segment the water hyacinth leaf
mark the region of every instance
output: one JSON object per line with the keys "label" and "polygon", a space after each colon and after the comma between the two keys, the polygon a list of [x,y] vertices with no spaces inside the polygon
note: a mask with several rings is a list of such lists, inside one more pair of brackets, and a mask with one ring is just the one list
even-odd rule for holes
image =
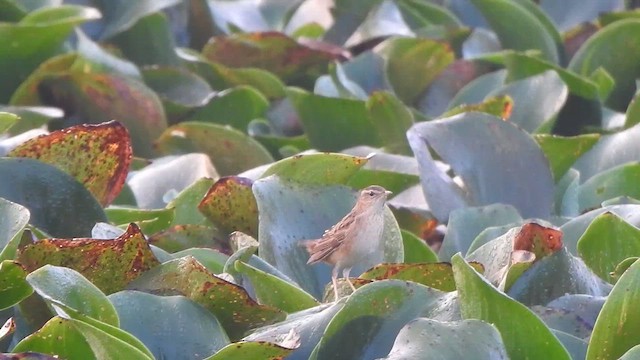
{"label": "water hyacinth leaf", "polygon": [[160,296],[134,291],[122,291],[108,296],[121,319],[121,328],[140,339],[153,354],[155,358],[177,359],[187,357],[203,358],[219,350],[229,343],[229,339],[217,319],[210,313],[195,303],[182,296]]}
{"label": "water hyacinth leaf", "polygon": [[28,336],[21,341],[12,350],[16,352],[31,351],[55,355],[66,358],[96,358],[100,357],[115,358],[122,356],[128,359],[145,360],[153,359],[148,351],[144,351],[120,338],[86,322],[74,319],[69,319],[56,316],[47,322],[39,331]]}
{"label": "water hyacinth leaf", "polygon": [[483,207],[475,207],[463,208],[452,211],[448,220],[448,229],[438,254],[439,258],[444,261],[447,261],[457,252],[467,253],[473,240],[487,227],[505,225],[522,221],[521,217],[512,205],[494,204]]}
{"label": "water hyacinth leaf", "polygon": [[381,141],[376,130],[372,125],[371,118],[364,101],[341,98],[330,98],[312,94],[300,89],[290,88],[287,94],[296,111],[312,146],[321,151],[339,151],[354,146],[361,145],[380,146]]}
{"label": "water hyacinth leaf", "polygon": [[388,356],[381,359],[391,360],[410,359],[448,359],[459,358],[509,359],[499,331],[493,325],[474,319],[450,322],[445,322],[424,318],[419,318],[410,322],[401,329],[395,340],[394,346]]}
{"label": "water hyacinth leaf", "polygon": [[22,234],[29,221],[30,213],[28,209],[21,205],[4,199],[0,197],[0,262],[6,260],[10,260],[14,259]]}
{"label": "water hyacinth leaf", "polygon": [[528,132],[534,132],[551,120],[558,114],[564,105],[569,93],[567,86],[558,75],[555,71],[549,70],[540,74],[524,79],[511,82],[492,92],[488,96],[494,97],[507,95],[513,99],[513,108],[508,119]]}
{"label": "water hyacinth leaf", "polygon": [[555,182],[559,182],[562,177],[580,156],[591,149],[597,142],[600,138],[600,134],[588,134],[571,137],[565,137],[548,134],[534,134],[534,138],[544,153],[549,162]]}
{"label": "water hyacinth leaf", "polygon": [[590,178],[577,188],[578,193],[579,209],[582,212],[586,210],[599,207],[601,203],[606,200],[622,196],[628,196],[634,198],[640,198],[640,193],[636,188],[637,180],[640,176],[640,162],[632,162],[609,169],[599,173]]}
{"label": "water hyacinth leaf", "polygon": [[[548,28],[533,14],[524,7],[516,2],[503,0],[472,0],[472,2],[480,11],[498,37],[503,48],[525,51],[531,49],[535,49],[540,51],[543,58],[554,63],[560,63],[561,56],[558,52],[560,44],[556,42],[557,32],[551,33]],[[517,23],[509,20],[514,18],[520,19]]]}
{"label": "water hyacinth leaf", "polygon": [[594,296],[581,294],[568,294],[560,297],[550,302],[544,307],[534,306],[532,308],[545,322],[551,328],[563,331],[572,335],[582,338],[586,338],[591,335],[593,327],[607,297]]}
{"label": "water hyacinth leaf", "polygon": [[18,259],[29,271],[33,271],[47,264],[66,267],[76,270],[105,293],[109,294],[121,290],[130,282],[144,272],[158,265],[158,261],[152,253],[144,236],[136,225],[132,224],[123,235],[112,240],[84,239],[45,239],[19,249]]}
{"label": "water hyacinth leaf", "polygon": [[425,241],[407,230],[401,229],[402,239],[403,237],[404,259],[403,263],[407,264],[420,263],[434,263],[438,261],[438,255],[427,245]]}
{"label": "water hyacinth leaf", "polygon": [[164,9],[178,4],[178,0],[168,0],[154,1],[144,0],[136,4],[124,3],[110,3],[102,4],[101,9],[104,15],[105,27],[102,32],[102,38],[108,38],[125,31],[129,29],[144,17]]}
{"label": "water hyacinth leaf", "polygon": [[14,136],[25,132],[29,130],[41,127],[49,122],[50,120],[62,118],[65,113],[60,109],[52,107],[38,106],[0,106],[0,111],[11,113],[17,115],[20,119],[9,129],[8,133]]}
{"label": "water hyacinth leaf", "polygon": [[108,220],[115,225],[127,225],[131,223],[136,223],[144,234],[153,234],[167,229],[170,225],[174,217],[174,209],[169,208],[161,209],[141,209],[130,207],[111,206],[105,210]]}
{"label": "water hyacinth leaf", "polygon": [[85,315],[108,324],[119,327],[119,319],[115,309],[102,291],[79,273],[73,269],[49,265],[45,265],[29,274],[25,279],[33,288],[47,303],[55,305],[60,304],[73,309]]}
{"label": "water hyacinth leaf", "polygon": [[[431,317],[441,320],[452,320],[458,316],[450,307],[450,300],[447,294],[418,284],[396,280],[389,280],[371,283],[360,288],[348,298],[344,306],[334,317],[327,327],[311,358],[316,359],[334,358],[339,359],[370,358],[378,358],[389,353],[393,345],[394,338],[406,323],[420,316]],[[370,329],[367,331],[355,331],[355,329]]]}
{"label": "water hyacinth leaf", "polygon": [[618,281],[622,275],[635,261],[639,259],[639,257],[629,257],[631,258],[627,258],[621,262],[615,267],[614,271],[609,274],[611,278],[614,283]]}
{"label": "water hyacinth leaf", "polygon": [[[4,23],[0,31],[0,43],[11,44],[12,51],[3,52],[0,56],[0,79],[4,86],[0,90],[0,102],[6,103],[15,89],[39,64],[60,51],[63,43],[77,25],[100,18],[100,13],[94,8],[70,5],[59,6],[53,7],[47,7],[31,12],[16,23]],[[34,37],[40,41],[34,42]]]}
{"label": "water hyacinth leaf", "polygon": [[453,109],[459,106],[463,106],[467,104],[476,104],[485,101],[489,93],[503,86],[507,77],[507,73],[506,68],[479,76],[471,81],[458,91],[454,97],[450,102],[448,108]]}
{"label": "water hyacinth leaf", "polygon": [[265,117],[267,111],[269,107],[269,101],[264,95],[254,88],[250,86],[243,85],[225,90],[217,94],[208,101],[206,105],[187,117],[186,121],[191,121],[210,122],[219,124],[232,126],[236,129],[246,132],[250,122],[255,119]]}
{"label": "water hyacinth leaf", "polygon": [[20,118],[18,115],[6,112],[0,112],[0,134],[2,134],[6,132],[16,123],[17,123]]}
{"label": "water hyacinth leaf", "polygon": [[417,29],[429,26],[430,25],[441,25],[451,27],[458,27],[462,26],[460,20],[451,12],[447,8],[431,3],[412,0],[408,1],[401,1],[397,2],[398,9],[399,9],[405,22],[413,29]]}
{"label": "water hyacinth leaf", "polygon": [[347,155],[339,153],[311,153],[293,156],[279,161],[270,166],[260,177],[263,178],[273,175],[275,175],[284,180],[312,185],[321,185],[346,184],[369,160],[369,158]]}
{"label": "water hyacinth leaf", "polygon": [[468,265],[460,255],[456,254],[452,259],[453,269],[457,287],[461,313],[464,319],[478,319],[494,324],[501,333],[508,355],[512,358],[534,358],[551,356],[555,359],[570,359],[569,354],[547,326],[530,310],[524,305],[503,294],[493,287]]}
{"label": "water hyacinth leaf", "polygon": [[11,307],[15,305],[32,294],[33,290],[29,284],[25,279],[28,274],[26,270],[17,262],[8,260],[0,261],[0,311]]}
{"label": "water hyacinth leaf", "polygon": [[272,306],[288,313],[304,310],[318,305],[319,303],[309,294],[297,287],[291,284],[241,261],[235,261],[235,269],[249,278],[256,293],[257,298],[260,303]]}
{"label": "water hyacinth leaf", "polygon": [[[179,196],[180,192],[188,188],[202,178],[217,179],[218,175],[209,158],[206,154],[193,153],[177,156],[168,156],[156,159],[149,165],[129,176],[127,183],[133,193],[138,207],[142,209],[148,209],[169,208],[168,204]],[[177,174],[181,176],[174,176]]]}
{"label": "water hyacinth leaf", "polygon": [[[581,259],[570,254],[565,248],[538,261],[516,280],[507,292],[509,296],[528,306],[545,304],[565,294],[583,294],[595,296],[606,296],[612,287],[593,273],[584,263]],[[561,277],[548,276],[550,274],[566,274]]]}
{"label": "water hyacinth leaf", "polygon": [[563,240],[564,244],[568,251],[573,254],[577,254],[577,244],[580,238],[594,219],[598,216],[606,212],[610,212],[620,217],[633,226],[640,227],[640,205],[634,204],[624,204],[622,205],[614,205],[596,209],[576,217],[565,223],[560,228],[564,235]]}
{"label": "water hyacinth leaf", "polygon": [[637,308],[629,305],[638,302],[640,294],[637,286],[640,274],[640,262],[636,261],[621,277],[611,291],[596,321],[589,343],[586,359],[616,359],[633,347],[640,344],[640,338],[636,337],[640,317],[640,313]]}
{"label": "water hyacinth leaf", "polygon": [[[308,254],[299,244],[301,240],[318,238],[329,228],[335,224],[352,209],[356,198],[354,192],[345,186],[321,186],[288,182],[275,175],[255,182],[253,188],[258,206],[259,220],[259,228],[260,256],[302,286],[304,290],[319,298],[330,279],[331,267],[324,265],[307,266]],[[401,236],[397,223],[390,210],[385,209],[384,219],[385,223],[381,241],[372,251],[365,262],[353,268],[351,274],[355,276],[381,262],[401,262],[404,257]]]}
{"label": "water hyacinth leaf", "polygon": [[167,262],[145,273],[135,281],[129,284],[128,289],[150,292],[160,295],[170,295],[181,294],[202,306],[209,311],[219,320],[226,332],[232,340],[240,338],[246,331],[252,328],[273,323],[284,319],[285,314],[278,309],[268,306],[260,305],[250,298],[244,289],[215,276],[210,272],[193,257],[187,256]]}
{"label": "water hyacinth leaf", "polygon": [[509,119],[511,115],[513,107],[513,99],[507,95],[501,95],[503,96],[498,96],[486,98],[483,102],[475,104],[463,104],[455,107],[442,114],[441,117],[447,117],[466,112],[483,112],[505,120]]}
{"label": "water hyacinth leaf", "polygon": [[224,272],[224,268],[229,258],[229,256],[215,249],[205,248],[190,248],[170,254],[173,259],[177,259],[182,257],[191,256],[194,258],[208,270],[212,273],[219,274]]}
{"label": "water hyacinth leaf", "polygon": [[22,159],[0,158],[0,197],[19,204],[30,210],[30,223],[51,235],[61,237],[88,236],[96,222],[106,222],[106,217],[100,205],[91,194],[83,186],[70,176],[55,167],[33,159]]}
{"label": "water hyacinth leaf", "polygon": [[627,258],[640,256],[640,229],[628,223],[614,213],[609,212],[605,212],[594,219],[578,241],[577,247],[578,253],[592,271],[602,278],[612,283],[614,282],[611,274],[616,270],[617,265]]}
{"label": "water hyacinth leaf", "polygon": [[[395,279],[415,282],[445,292],[450,292],[455,290],[455,284],[453,276],[452,268],[450,263],[424,263],[420,264],[380,264],[372,268],[361,274],[359,278],[364,279],[374,280]],[[471,263],[470,265],[480,272],[484,270],[482,265],[478,263]]]}
{"label": "water hyacinth leaf", "polygon": [[[446,222],[451,212],[457,208],[498,203],[509,204],[515,207],[523,217],[549,218],[553,201],[553,179],[546,159],[538,146],[530,135],[513,125],[492,116],[480,113],[466,113],[445,119],[416,124],[406,133],[419,164],[423,190],[431,210],[439,221]],[[453,170],[465,183],[465,189],[458,186],[448,175],[438,168],[429,151],[431,147]],[[537,174],[532,178],[531,173]]]}
{"label": "water hyacinth leaf", "polygon": [[385,59],[385,75],[391,86],[400,99],[407,104],[413,104],[421,94],[437,76],[441,72],[454,60],[454,53],[447,44],[424,38],[392,38],[379,45],[374,51]]}
{"label": "water hyacinth leaf", "polygon": [[206,81],[199,76],[186,70],[175,67],[153,67],[144,69],[143,68],[142,73],[145,84],[155,91],[163,102],[168,117],[174,121],[185,116],[190,110],[204,106],[214,96],[214,92]]}
{"label": "water hyacinth leaf", "polygon": [[215,182],[212,178],[200,178],[184,189],[177,194],[176,197],[169,202],[166,207],[174,210],[175,215],[172,224],[173,226],[180,225],[201,225],[206,226],[211,224],[199,210],[198,207],[204,196]]}
{"label": "water hyacinth leaf", "polygon": [[132,156],[131,141],[127,130],[121,123],[111,121],[96,125],[78,125],[29,140],[15,148],[7,155],[11,157],[24,157],[33,158],[55,166],[72,176],[89,190],[103,206],[110,204],[120,192],[125,182]]}
{"label": "water hyacinth leaf", "polygon": [[[640,55],[640,42],[636,37],[628,38],[628,34],[636,34],[640,32],[640,19],[628,19],[612,23],[599,31],[585,42],[571,60],[568,69],[576,72],[585,76],[589,76],[600,67],[604,68],[615,80],[615,86],[606,102],[608,106],[617,111],[624,111],[635,93],[636,88],[635,80],[640,72],[640,67],[632,60]],[[606,55],[611,53],[623,53],[627,56],[616,58],[611,58]]]}
{"label": "water hyacinth leaf", "polygon": [[235,231],[240,231],[252,236],[256,237],[258,230],[258,211],[256,201],[251,189],[253,183],[250,179],[236,176],[230,176],[219,179],[207,192],[197,207],[218,229],[224,233],[229,234]]}
{"label": "water hyacinth leaf", "polygon": [[228,345],[213,355],[204,360],[216,360],[239,359],[275,359],[284,358],[291,354],[292,350],[275,344],[262,341],[257,342],[249,341],[240,341]]}
{"label": "water hyacinth leaf", "polygon": [[163,231],[154,234],[149,237],[149,242],[154,245],[162,249],[171,253],[177,252],[193,248],[211,248],[223,253],[229,254],[231,251],[226,235],[213,226],[189,224],[183,225],[175,225]]}
{"label": "water hyacinth leaf", "polygon": [[412,154],[406,138],[406,131],[413,125],[414,121],[413,115],[409,109],[397,98],[393,95],[387,92],[374,92],[367,101],[366,106],[371,118],[372,125],[376,130],[382,141],[386,150],[391,153],[408,154]]}
{"label": "water hyacinth leaf", "polygon": [[184,122],[169,128],[160,136],[156,142],[157,149],[165,154],[183,154],[195,152],[207,154],[220,176],[235,175],[241,172],[274,161],[269,152],[256,141],[245,134],[228,126],[201,122]]}
{"label": "water hyacinth leaf", "polygon": [[337,59],[336,55],[329,52],[315,49],[301,44],[281,33],[275,32],[236,34],[226,36],[218,36],[210,39],[202,51],[203,55],[212,62],[235,68],[259,68],[267,70],[275,74],[289,84],[308,85],[318,77],[326,72],[329,63]]}

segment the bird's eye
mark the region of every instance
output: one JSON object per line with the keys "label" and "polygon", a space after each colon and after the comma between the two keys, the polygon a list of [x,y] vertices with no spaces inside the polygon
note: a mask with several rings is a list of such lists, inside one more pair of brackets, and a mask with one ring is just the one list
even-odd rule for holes
{"label": "bird's eye", "polygon": [[376,194],[372,191],[369,191],[368,195],[369,194],[370,197],[371,195],[372,197]]}

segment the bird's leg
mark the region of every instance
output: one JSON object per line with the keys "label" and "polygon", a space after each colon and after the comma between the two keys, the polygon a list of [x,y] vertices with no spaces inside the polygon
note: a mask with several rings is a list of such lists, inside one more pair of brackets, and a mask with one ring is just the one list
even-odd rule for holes
{"label": "bird's leg", "polygon": [[355,293],[356,289],[349,279],[349,274],[351,269],[350,267],[348,268],[343,269],[343,276],[344,278],[350,286]]}
{"label": "bird's leg", "polygon": [[338,268],[339,267],[335,266],[332,271],[332,281],[334,293],[334,301],[338,302],[338,295],[337,282],[338,272]]}

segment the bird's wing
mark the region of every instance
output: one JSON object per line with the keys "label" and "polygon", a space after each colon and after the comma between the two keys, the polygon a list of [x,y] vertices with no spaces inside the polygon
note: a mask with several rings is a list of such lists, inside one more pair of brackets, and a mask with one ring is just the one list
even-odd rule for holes
{"label": "bird's wing", "polygon": [[349,225],[345,218],[337,224],[325,232],[321,238],[317,240],[311,240],[304,243],[310,255],[310,257],[307,263],[309,264],[313,264],[324,260],[337,250],[346,238],[347,234],[345,230]]}

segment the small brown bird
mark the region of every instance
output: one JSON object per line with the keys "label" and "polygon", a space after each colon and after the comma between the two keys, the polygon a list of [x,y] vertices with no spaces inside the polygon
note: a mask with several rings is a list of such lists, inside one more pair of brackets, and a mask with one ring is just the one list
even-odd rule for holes
{"label": "small brown bird", "polygon": [[307,264],[313,264],[323,261],[333,266],[332,281],[336,302],[338,298],[337,283],[338,271],[343,270],[343,276],[355,292],[355,288],[349,280],[349,273],[352,267],[359,263],[375,250],[382,236],[384,225],[384,207],[387,197],[392,193],[380,186],[372,185],[361,191],[353,209],[334,226],[324,232],[323,236],[316,240],[306,240],[302,243],[306,248],[310,256]]}

